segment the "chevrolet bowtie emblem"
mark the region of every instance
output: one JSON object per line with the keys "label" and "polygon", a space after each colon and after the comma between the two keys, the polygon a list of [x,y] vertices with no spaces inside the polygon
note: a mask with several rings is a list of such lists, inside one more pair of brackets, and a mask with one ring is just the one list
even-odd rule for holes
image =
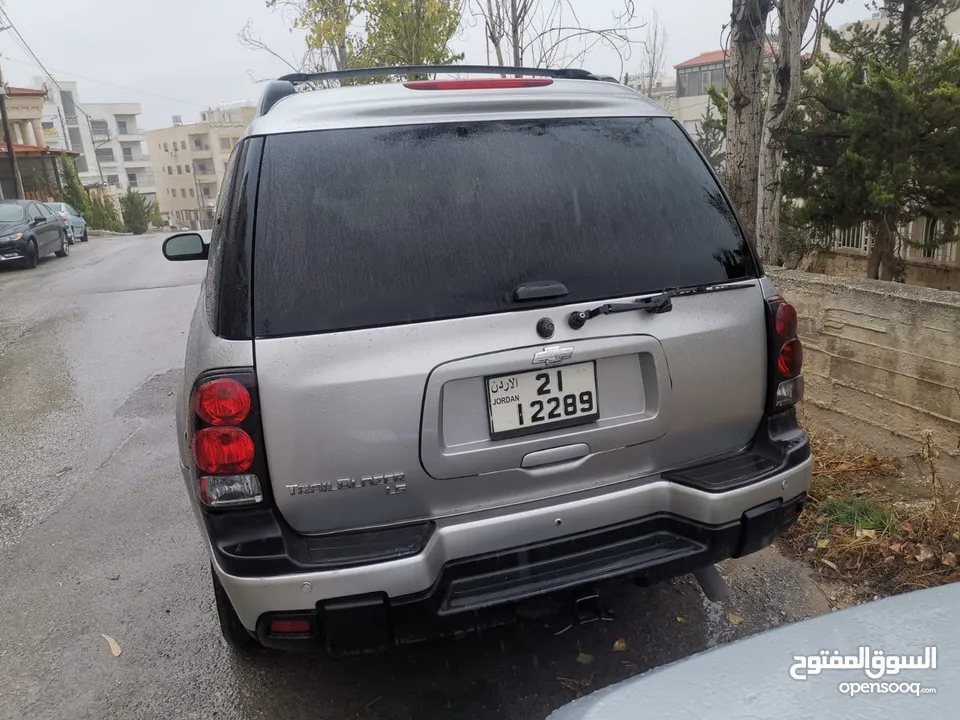
{"label": "chevrolet bowtie emblem", "polygon": [[557,345],[546,347],[541,351],[536,352],[531,363],[536,364],[550,365],[557,364],[572,357],[574,351],[574,347],[563,347]]}

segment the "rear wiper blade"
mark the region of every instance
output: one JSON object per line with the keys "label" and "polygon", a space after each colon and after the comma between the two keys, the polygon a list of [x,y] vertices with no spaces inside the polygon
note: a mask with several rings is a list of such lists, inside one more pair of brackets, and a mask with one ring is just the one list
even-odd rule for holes
{"label": "rear wiper blade", "polygon": [[671,298],[678,294],[678,288],[667,288],[657,296],[639,299],[628,303],[608,303],[589,310],[570,313],[568,320],[569,326],[575,330],[581,329],[588,320],[598,316],[626,312],[643,310],[652,314],[659,314],[670,312],[673,307]]}

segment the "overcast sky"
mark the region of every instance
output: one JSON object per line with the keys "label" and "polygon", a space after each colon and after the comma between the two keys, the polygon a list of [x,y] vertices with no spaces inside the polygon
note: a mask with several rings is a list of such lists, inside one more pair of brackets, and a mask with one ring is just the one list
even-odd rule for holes
{"label": "overcast sky", "polygon": [[[268,78],[289,71],[281,62],[265,53],[251,51],[240,46],[236,35],[248,20],[266,43],[293,60],[303,48],[302,34],[290,32],[281,12],[269,10],[262,0],[5,0],[5,11],[40,61],[54,77],[79,83],[80,102],[141,102],[144,111],[140,122],[146,129],[168,126],[174,113],[183,116],[184,121],[198,120],[200,110],[224,102],[257,98],[260,89],[252,78]],[[729,20],[730,0],[635,0],[638,20],[648,19],[654,7],[660,7],[660,18],[668,33],[667,68],[700,53],[721,47],[721,26]],[[9,31],[0,32],[0,60],[7,83],[27,86],[40,72]],[[609,26],[612,11],[623,7],[623,0],[572,0],[584,26]],[[486,57],[482,27],[467,27],[454,41],[455,48],[466,53],[466,62],[483,63]],[[620,59],[613,51],[597,48],[582,64],[591,71],[620,76]],[[835,25],[869,17],[863,0],[848,0],[832,10],[831,22]],[[639,59],[636,55],[626,61],[626,72],[636,71]]]}

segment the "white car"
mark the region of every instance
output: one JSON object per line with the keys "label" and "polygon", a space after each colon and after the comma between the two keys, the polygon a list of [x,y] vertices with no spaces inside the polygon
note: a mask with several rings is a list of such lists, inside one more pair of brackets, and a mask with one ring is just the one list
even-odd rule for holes
{"label": "white car", "polygon": [[51,211],[60,216],[64,222],[66,229],[69,243],[72,244],[76,241],[85,242],[88,240],[87,222],[78,211],[74,209],[71,205],[61,202],[46,203],[46,205]]}

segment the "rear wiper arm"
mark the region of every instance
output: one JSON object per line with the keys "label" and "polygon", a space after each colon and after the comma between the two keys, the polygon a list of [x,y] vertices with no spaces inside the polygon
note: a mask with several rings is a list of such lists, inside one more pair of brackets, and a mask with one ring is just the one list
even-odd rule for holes
{"label": "rear wiper arm", "polygon": [[589,310],[570,313],[568,324],[572,329],[577,330],[583,327],[587,320],[602,315],[642,310],[652,314],[659,314],[670,312],[673,307],[671,298],[678,293],[678,288],[668,288],[655,297],[643,298],[627,303],[608,303]]}

